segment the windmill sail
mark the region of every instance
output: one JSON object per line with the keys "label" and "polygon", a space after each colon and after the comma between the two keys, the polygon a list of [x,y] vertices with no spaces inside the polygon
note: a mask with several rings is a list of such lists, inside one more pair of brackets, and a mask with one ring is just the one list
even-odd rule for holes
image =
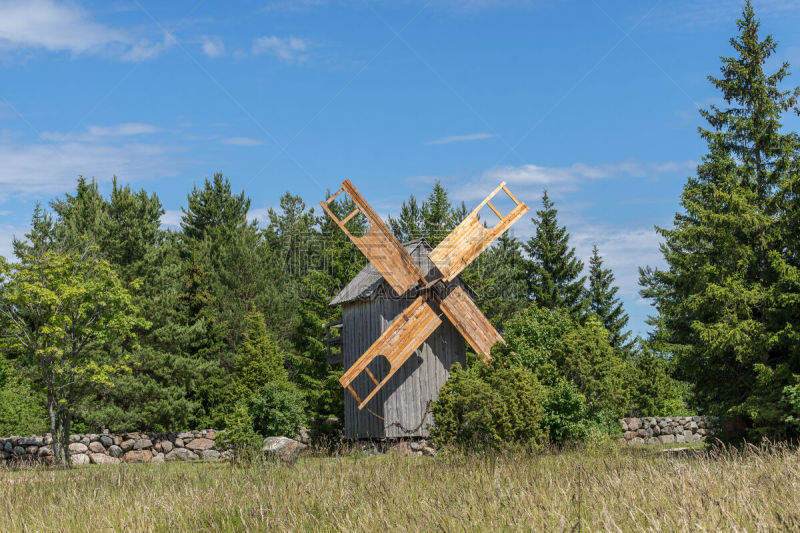
{"label": "windmill sail", "polygon": [[[349,180],[345,180],[342,184],[342,188],[324,202],[319,202],[323,209],[362,252],[395,291],[400,296],[420,282],[425,283],[424,275],[419,267],[386,225],[370,206]],[[346,192],[358,207],[342,220],[337,219],[331,210],[329,205],[341,192]],[[361,237],[355,237],[347,229],[345,224],[360,211],[365,216],[370,226],[370,230]]]}
{"label": "windmill sail", "polygon": [[482,354],[485,363],[491,359],[490,352],[493,345],[497,342],[505,342],[504,340],[462,288],[458,285],[446,298],[441,301],[440,308],[445,315],[461,334],[466,339],[476,352]]}
{"label": "windmill sail", "polygon": [[[401,313],[395,320],[358,360],[346,371],[340,379],[340,383],[352,394],[359,403],[359,411],[363,408],[405,362],[442,322],[420,295],[403,313]],[[362,372],[366,373],[376,386],[363,400],[358,396],[353,388],[352,383]],[[388,373],[380,382],[367,367],[375,358],[381,355],[385,357],[391,367]]]}
{"label": "windmill sail", "polygon": [[[514,223],[528,211],[528,206],[516,200],[503,182],[456,227],[427,257],[437,266],[445,281],[449,281],[456,277],[462,270],[487,248]],[[502,188],[515,204],[514,210],[504,216],[491,204],[491,200]],[[481,209],[487,204],[501,220],[493,227],[487,229],[479,220],[478,215]]]}

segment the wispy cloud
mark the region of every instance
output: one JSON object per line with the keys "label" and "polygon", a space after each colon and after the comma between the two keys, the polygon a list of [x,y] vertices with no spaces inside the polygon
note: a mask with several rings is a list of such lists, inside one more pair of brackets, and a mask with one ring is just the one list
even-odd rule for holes
{"label": "wispy cloud", "polygon": [[86,130],[82,132],[44,132],[40,135],[43,140],[56,141],[73,141],[92,142],[104,140],[111,137],[121,137],[151,134],[160,131],[158,127],[153,125],[142,123],[122,123],[117,125],[107,126],[93,125],[87,126]]}
{"label": "wispy cloud", "polygon": [[454,189],[454,197],[460,200],[472,200],[480,198],[493,188],[494,184],[504,181],[517,186],[519,191],[538,195],[544,187],[562,192],[576,190],[582,182],[603,179],[628,178],[653,178],[668,174],[683,174],[692,172],[696,166],[696,161],[666,162],[648,162],[624,161],[615,163],[593,165],[578,163],[563,167],[549,167],[530,164],[515,166],[500,166],[487,170],[465,184]]}
{"label": "wispy cloud", "polygon": [[221,37],[215,36],[202,36],[202,50],[205,55],[211,58],[215,58],[223,56],[225,53],[225,47],[224,42]]}
{"label": "wispy cloud", "polygon": [[126,61],[138,62],[155,57],[176,42],[174,36],[166,31],[160,39],[137,37],[127,30],[111,27],[93,20],[88,12],[72,2],[57,2],[53,0],[33,0],[15,1],[0,1],[0,50],[20,51],[32,49],[38,49],[57,52],[68,52],[74,55],[87,54],[103,54]]}
{"label": "wispy cloud", "polygon": [[491,138],[495,136],[494,134],[486,133],[476,133],[470,134],[444,137],[425,143],[427,145],[437,145],[480,140]]}
{"label": "wispy cloud", "polygon": [[220,141],[224,144],[245,147],[257,146],[265,144],[262,140],[254,138],[244,137],[233,137],[229,138],[225,138]]}
{"label": "wispy cloud", "polygon": [[183,214],[179,208],[178,210],[165,210],[160,219],[161,225],[166,227],[173,228],[178,228],[180,224]]}
{"label": "wispy cloud", "polygon": [[288,63],[301,63],[308,59],[307,52],[311,44],[306,40],[292,36],[283,38],[275,36],[264,36],[253,40],[252,51],[253,55],[267,54],[272,55]]}
{"label": "wispy cloud", "polygon": [[110,180],[114,174],[127,181],[167,176],[177,174],[175,148],[158,142],[151,136],[161,131],[157,126],[141,123],[124,123],[115,125],[91,125],[81,132],[44,132],[36,142],[27,142],[19,137],[0,144],[0,160],[4,161],[0,168],[0,190],[10,193],[40,193],[58,194],[71,187],[78,175],[95,176],[99,181]]}

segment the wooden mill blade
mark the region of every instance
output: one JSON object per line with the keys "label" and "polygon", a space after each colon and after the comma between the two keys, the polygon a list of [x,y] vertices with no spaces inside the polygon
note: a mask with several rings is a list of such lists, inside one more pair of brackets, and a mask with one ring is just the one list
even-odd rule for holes
{"label": "wooden mill blade", "polygon": [[497,341],[505,344],[505,341],[462,288],[458,286],[450,292],[448,296],[441,301],[440,308],[450,321],[475,350],[483,356],[485,362],[491,360],[490,350]]}
{"label": "wooden mill blade", "polygon": [[[445,281],[449,281],[453,279],[470,263],[487,248],[514,223],[528,211],[528,207],[514,197],[503,182],[448,235],[434,250],[429,253],[428,258],[437,266]],[[502,188],[515,204],[515,208],[503,217],[490,201]],[[479,211],[487,204],[501,220],[493,227],[485,228],[478,218]]]}
{"label": "wooden mill blade", "polygon": [[[419,282],[425,284],[424,274],[408,252],[392,233],[388,227],[369,205],[353,184],[348,179],[342,183],[342,188],[324,202],[319,202],[322,208],[362,252],[381,275],[385,279],[398,295],[402,295]],[[346,192],[358,207],[342,220],[337,219],[328,205],[342,192]],[[345,224],[359,212],[363,213],[371,227],[363,237],[355,237],[347,229]]]}
{"label": "wooden mill blade", "polygon": [[[421,295],[404,311],[394,321],[370,347],[344,374],[339,381],[355,398],[359,403],[358,409],[361,410],[416,350],[430,335],[441,324],[441,320],[426,302]],[[366,372],[376,386],[362,401],[352,387],[352,383],[361,372]],[[369,369],[368,364],[379,355],[384,356],[390,365],[390,370],[380,383]]]}

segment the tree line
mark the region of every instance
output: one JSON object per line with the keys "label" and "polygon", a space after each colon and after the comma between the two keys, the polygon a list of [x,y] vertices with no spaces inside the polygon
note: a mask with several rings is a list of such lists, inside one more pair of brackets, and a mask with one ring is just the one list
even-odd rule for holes
{"label": "tree line", "polygon": [[[109,196],[102,195],[95,180],[78,179],[75,191],[34,210],[28,234],[13,242],[15,261],[0,260],[0,434],[110,430],[166,431],[196,427],[244,427],[260,433],[289,432],[301,424],[318,425],[342,413],[341,367],[327,365],[324,324],[339,319],[341,310],[327,303],[366,264],[363,256],[330,219],[287,192],[262,224],[249,220],[250,200],[219,173],[189,192],[178,229],[161,226],[164,209],[156,194],[113,182]],[[587,268],[575,253],[554,204],[545,191],[534,217],[535,233],[524,242],[506,233],[461,275],[474,290],[480,308],[510,343],[496,358],[528,396],[509,390],[510,405],[535,405],[549,439],[564,442],[610,431],[616,417],[628,415],[676,415],[696,411],[737,417],[749,436],[797,436],[800,413],[800,338],[800,237],[798,202],[800,135],[783,132],[780,117],[796,107],[800,90],[780,90],[789,65],[767,75],[763,67],[777,46],[771,36],[758,38],[759,24],[748,2],[731,43],[736,55],[722,60],[721,78],[710,77],[728,105],[702,111],[710,126],[700,131],[709,151],[685,187],[672,228],[659,228],[666,269],[641,268],[642,295],[654,302],[653,333],[646,339],[632,338],[613,275],[595,246]],[[426,238],[433,247],[468,214],[464,205],[453,205],[445,188],[437,182],[423,202],[409,196],[389,225],[399,240]],[[466,390],[503,391],[489,370],[472,364],[444,389],[453,399]],[[469,413],[464,406],[475,399],[466,394],[437,415],[443,428],[460,424]],[[346,197],[330,204],[340,218],[356,207]],[[366,231],[366,220],[355,216],[347,225],[355,236]],[[495,412],[497,419],[517,420],[514,409]]]}

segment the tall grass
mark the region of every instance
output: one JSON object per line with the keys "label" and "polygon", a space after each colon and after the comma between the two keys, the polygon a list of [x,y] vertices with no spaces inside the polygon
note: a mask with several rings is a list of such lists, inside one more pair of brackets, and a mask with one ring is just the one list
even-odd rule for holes
{"label": "tall grass", "polygon": [[686,456],[627,449],[574,450],[533,455],[518,454],[424,457],[373,456],[358,455],[304,459],[294,466],[267,464],[236,468],[218,463],[143,464],[77,468],[70,471],[36,470],[0,471],[0,531],[378,531],[386,529],[405,531],[473,531],[477,530],[618,531],[757,531],[800,530],[800,452],[783,446],[699,450]]}

